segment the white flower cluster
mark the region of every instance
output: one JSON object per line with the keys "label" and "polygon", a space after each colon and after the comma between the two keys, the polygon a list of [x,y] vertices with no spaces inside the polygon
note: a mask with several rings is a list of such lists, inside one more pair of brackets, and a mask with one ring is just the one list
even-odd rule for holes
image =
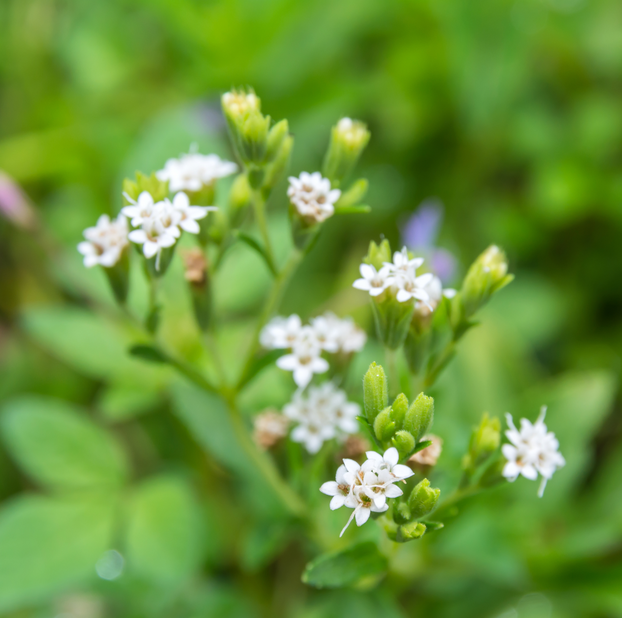
{"label": "white flower cluster", "polygon": [[267,349],[291,349],[291,353],[277,359],[277,365],[282,369],[293,372],[294,380],[299,387],[304,388],[308,385],[314,374],[321,374],[328,370],[329,364],[321,355],[323,351],[332,353],[341,352],[348,353],[359,351],[366,342],[366,334],[355,325],[351,318],[340,319],[330,311],[310,320],[310,324],[304,326],[299,316],[294,314],[287,318],[277,317],[270,321],[261,332],[260,342]]}
{"label": "white flower cluster", "polygon": [[341,191],[337,189],[331,189],[330,179],[323,178],[320,172],[308,173],[303,171],[299,177],[289,177],[289,187],[287,193],[291,203],[302,217],[313,222],[322,222],[334,214],[334,205],[341,195]]}
{"label": "white flower cluster", "polygon": [[394,484],[415,474],[408,466],[399,464],[399,455],[396,448],[391,447],[382,455],[372,451],[366,452],[367,460],[361,465],[350,459],[343,459],[343,465],[338,468],[335,481],[326,482],[320,488],[321,492],[332,497],[330,504],[331,511],[344,506],[354,509],[346,525],[341,532],[341,537],[354,518],[358,526],[362,525],[369,519],[371,512],[384,513],[388,508],[387,499],[400,497],[404,492]]}
{"label": "white flower cluster", "polygon": [[360,265],[360,271],[361,277],[353,283],[353,287],[367,292],[373,297],[378,296],[389,288],[395,288],[397,301],[405,302],[415,299],[417,308],[426,307],[429,311],[433,311],[443,295],[450,297],[454,295],[456,291],[448,289],[443,291],[440,279],[431,273],[427,273],[417,276],[416,272],[423,264],[424,258],[410,258],[406,246],[400,251],[394,253],[393,262],[385,262],[382,267],[378,270],[372,265],[364,263]]}
{"label": "white flower cluster", "polygon": [[86,240],[79,243],[78,250],[84,257],[83,264],[88,268],[99,265],[109,268],[115,265],[119,260],[123,250],[128,244],[128,227],[126,217],[120,214],[114,221],[107,215],[101,215],[98,220],[96,226],[87,228],[83,233]]}
{"label": "white flower cluster", "polygon": [[166,161],[164,169],[157,171],[156,175],[159,180],[169,182],[169,188],[170,192],[187,191],[200,191],[203,186],[212,184],[218,179],[231,175],[237,171],[237,164],[223,160],[215,154],[204,155],[196,152],[192,152]]}
{"label": "white flower cluster", "polygon": [[205,217],[209,211],[218,209],[214,207],[194,206],[190,204],[188,196],[182,192],[177,193],[172,201],[167,198],[155,203],[151,194],[144,190],[135,201],[125,193],[125,198],[133,205],[122,208],[122,213],[131,219],[132,226],[138,228],[130,232],[128,238],[133,242],[143,245],[143,252],[146,258],[151,258],[157,254],[156,269],[159,269],[159,260],[162,249],[173,246],[181,234],[181,230],[194,234],[199,234],[200,228],[197,221]]}
{"label": "white flower cluster", "polygon": [[360,413],[360,406],[347,400],[346,392],[337,388],[332,382],[326,382],[321,385],[310,387],[306,397],[300,390],[295,393],[291,402],[284,407],[283,412],[286,417],[297,423],[291,434],[292,440],[303,444],[309,453],[314,454],[318,452],[325,441],[335,438],[342,440],[358,431],[358,425],[356,418]]}
{"label": "white flower cluster", "polygon": [[541,498],[547,482],[557,469],[565,465],[565,460],[559,451],[559,443],[553,432],[549,432],[544,422],[547,406],[543,406],[537,421],[533,424],[525,418],[521,419],[521,427],[519,431],[515,426],[512,417],[508,412],[506,417],[509,429],[505,432],[511,444],[503,444],[502,452],[507,461],[502,474],[511,482],[515,481],[521,473],[528,480],[536,480],[539,473],[542,478],[538,493]]}

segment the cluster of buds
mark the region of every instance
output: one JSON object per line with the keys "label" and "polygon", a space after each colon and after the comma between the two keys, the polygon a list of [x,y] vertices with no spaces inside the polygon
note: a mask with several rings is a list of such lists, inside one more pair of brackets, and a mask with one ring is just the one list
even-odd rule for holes
{"label": "cluster of buds", "polygon": [[278,177],[287,164],[294,140],[290,134],[287,120],[283,120],[271,126],[271,118],[262,114],[260,98],[252,91],[234,90],[224,94],[221,99],[223,111],[236,153],[246,169],[251,187],[255,189],[274,186]]}
{"label": "cluster of buds", "polygon": [[364,123],[344,117],[332,128],[330,144],[325,157],[323,168],[323,175],[335,186],[339,186],[342,181],[351,172],[370,139],[370,133]]}
{"label": "cluster of buds", "polygon": [[411,405],[403,393],[398,395],[390,406],[389,404],[387,379],[383,367],[373,362],[364,377],[363,383],[364,393],[365,419],[376,442],[386,449],[390,446],[397,448],[401,459],[408,459],[417,452],[429,446],[432,442],[422,440],[433,422],[434,410],[434,400],[421,392]]}
{"label": "cluster of buds", "polygon": [[294,314],[287,318],[279,317],[273,318],[263,329],[260,336],[260,343],[267,349],[289,349],[290,353],[280,357],[276,364],[282,369],[293,372],[294,381],[301,388],[305,388],[310,382],[314,374],[324,374],[329,368],[328,361],[322,357],[322,352],[350,354],[360,350],[366,342],[366,334],[349,318],[341,319],[328,311],[323,315],[312,319],[309,324],[303,325],[299,316]]}
{"label": "cluster of buds", "polygon": [[292,401],[284,407],[283,412],[286,417],[297,424],[290,435],[292,440],[303,444],[308,452],[313,454],[318,452],[324,442],[335,438],[340,441],[344,441],[348,436],[356,433],[359,428],[357,417],[360,413],[360,408],[358,404],[348,401],[346,393],[329,381],[317,386],[311,386],[306,394],[299,390],[294,395]]}

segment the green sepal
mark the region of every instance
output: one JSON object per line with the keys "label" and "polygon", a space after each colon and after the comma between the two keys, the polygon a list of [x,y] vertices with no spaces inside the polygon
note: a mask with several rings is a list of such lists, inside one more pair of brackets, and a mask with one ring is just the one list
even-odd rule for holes
{"label": "green sepal", "polygon": [[395,399],[392,405],[392,417],[398,429],[402,429],[404,420],[408,409],[409,403],[407,398],[404,393],[400,393]]}
{"label": "green sepal", "polygon": [[104,267],[104,271],[108,279],[111,289],[116,300],[121,306],[125,305],[129,289],[129,252],[127,248],[122,251],[119,261],[113,267]]}
{"label": "green sepal", "polygon": [[393,517],[394,521],[398,524],[405,524],[409,522],[412,518],[412,514],[409,506],[407,502],[399,501],[395,506],[393,510]]}
{"label": "green sepal", "polygon": [[[169,185],[168,181],[162,181],[158,179],[155,173],[152,173],[148,176],[138,171],[135,174],[136,180],[132,180],[127,178],[123,180],[123,192],[127,194],[130,198],[136,201],[139,195],[144,191],[150,193],[155,203],[164,200],[169,194]],[[124,206],[131,203],[124,197]]]}
{"label": "green sepal", "polygon": [[381,294],[381,295],[371,299],[377,334],[380,341],[391,350],[396,350],[403,344],[408,332],[415,306],[415,300],[413,299],[406,302],[399,302],[386,291]]}
{"label": "green sepal", "polygon": [[382,442],[387,441],[394,434],[396,427],[391,418],[391,407],[387,407],[377,415],[373,423],[374,431],[377,438]]}
{"label": "green sepal", "polygon": [[440,489],[430,487],[430,483],[428,479],[424,479],[414,487],[408,499],[408,504],[414,519],[418,519],[428,514],[434,510],[438,501],[440,494]]}
{"label": "green sepal", "polygon": [[426,531],[436,531],[441,529],[444,528],[444,524],[441,522],[422,521],[421,523],[425,525],[426,527]]}
{"label": "green sepal", "polygon": [[368,252],[363,260],[364,262],[373,266],[378,270],[383,266],[384,262],[391,262],[392,258],[390,245],[388,240],[384,239],[378,246],[374,241],[370,241]]}
{"label": "green sepal", "polygon": [[349,190],[343,192],[335,205],[336,210],[337,212],[339,209],[358,205],[365,196],[367,192],[369,182],[365,179],[360,179],[353,182],[348,189]]}
{"label": "green sepal", "polygon": [[396,432],[391,440],[391,444],[398,450],[401,459],[412,453],[415,446],[415,439],[410,433],[404,430],[401,430]]}
{"label": "green sepal", "polygon": [[414,521],[401,525],[398,529],[396,539],[397,542],[407,542],[411,540],[415,540],[420,538],[426,533],[426,525],[420,522]]}
{"label": "green sepal", "polygon": [[417,442],[426,434],[433,421],[434,409],[434,401],[432,397],[428,397],[424,393],[420,393],[408,410],[404,422],[404,429],[411,433]]}

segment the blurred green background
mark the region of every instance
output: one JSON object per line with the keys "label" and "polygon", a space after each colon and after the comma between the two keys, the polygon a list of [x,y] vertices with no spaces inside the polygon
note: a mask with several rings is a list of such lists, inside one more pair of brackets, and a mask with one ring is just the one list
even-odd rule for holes
{"label": "blurred green background", "polygon": [[[0,218],[0,615],[18,618],[188,617],[373,617],[610,618],[622,616],[622,429],[619,386],[622,331],[622,4],[617,0],[217,0],[1,0],[0,5],[0,169],[25,188],[48,232],[47,246]],[[112,303],[102,272],[84,270],[75,246],[99,214],[119,212],[121,179],[138,169],[150,173],[197,142],[201,150],[231,157],[218,104],[223,90],[251,84],[274,119],[288,118],[295,140],[292,172],[318,170],[332,124],[344,114],[367,122],[373,135],[358,172],[369,179],[371,214],[333,219],[286,295],[283,311],[312,315],[329,308],[352,315],[371,332],[369,307],[350,286],[368,242],[384,235],[397,244],[404,221],[425,198],[436,197],[446,206],[439,244],[457,256],[460,274],[489,243],[505,248],[517,280],[494,299],[434,391],[437,414],[434,430],[446,443],[434,480],[445,492],[454,484],[470,428],[484,411],[536,417],[540,404],[549,404],[548,425],[558,435],[567,466],[556,474],[539,501],[535,484],[520,480],[467,503],[460,517],[443,531],[398,548],[389,578],[371,590],[313,591],[298,578],[313,549],[268,499],[231,447],[221,406],[162,369],[127,357],[133,333],[91,310],[93,297],[105,308]],[[225,367],[234,367],[270,278],[252,252],[236,247],[226,259],[216,300],[219,313],[229,319],[219,336],[227,348]],[[178,259],[167,274],[164,336],[185,358],[211,367],[201,354]],[[278,370],[268,370],[244,395],[246,414],[288,401],[293,386]],[[284,183],[271,203],[271,230],[282,254],[289,244]],[[342,521],[319,496],[310,486],[320,526],[334,545]],[[351,397],[360,400],[359,378],[378,350],[371,341],[350,375]],[[145,290],[136,279],[132,302],[140,308]],[[372,523],[349,538],[376,538]]]}

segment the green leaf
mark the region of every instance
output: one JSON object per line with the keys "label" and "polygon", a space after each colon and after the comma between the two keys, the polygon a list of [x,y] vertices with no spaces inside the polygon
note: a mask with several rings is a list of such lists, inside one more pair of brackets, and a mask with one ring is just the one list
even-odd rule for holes
{"label": "green leaf", "polygon": [[148,345],[137,344],[130,347],[129,352],[131,355],[147,362],[159,364],[164,364],[168,362],[168,358],[161,352],[152,346]]}
{"label": "green leaf", "polygon": [[368,205],[354,205],[350,206],[339,206],[335,207],[335,214],[339,215],[348,214],[365,214],[371,212],[372,208]]}
{"label": "green leaf", "polygon": [[95,575],[95,563],[109,547],[112,539],[114,519],[114,504],[103,499],[61,500],[38,496],[22,496],[5,505],[0,513],[0,611],[5,612],[30,606],[59,593],[72,586],[78,585]]}
{"label": "green leaf", "polygon": [[150,479],[138,487],[132,497],[128,510],[126,546],[128,568],[138,575],[156,583],[173,584],[189,577],[198,567],[204,555],[204,542],[200,511],[190,486],[180,478],[163,476]]}
{"label": "green leaf", "polygon": [[0,418],[0,431],[9,450],[25,471],[37,481],[52,489],[68,489],[91,488],[95,486],[117,486],[122,484],[128,475],[124,453],[110,434],[87,418],[84,412],[61,400],[36,396],[24,396],[4,404]]}
{"label": "green leaf", "polygon": [[387,571],[387,558],[381,554],[374,542],[368,541],[340,551],[322,555],[307,564],[302,576],[302,582],[317,588],[334,588],[352,585],[359,583],[366,579],[379,577]]}
{"label": "green leaf", "polygon": [[22,314],[22,324],[28,334],[52,354],[74,368],[78,373],[100,380],[111,380],[118,384],[131,385],[135,388],[144,387],[152,391],[165,385],[170,377],[169,368],[149,365],[131,357],[126,350],[135,342],[136,334],[122,329],[115,324],[91,312],[79,308],[78,307],[42,307],[30,309]]}

